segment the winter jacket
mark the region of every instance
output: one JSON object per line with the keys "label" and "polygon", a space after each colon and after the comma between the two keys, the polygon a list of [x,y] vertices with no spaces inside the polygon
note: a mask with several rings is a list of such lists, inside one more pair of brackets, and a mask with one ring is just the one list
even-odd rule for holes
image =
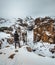
{"label": "winter jacket", "polygon": [[19,41],[19,36],[17,32],[15,32],[14,35],[14,41]]}

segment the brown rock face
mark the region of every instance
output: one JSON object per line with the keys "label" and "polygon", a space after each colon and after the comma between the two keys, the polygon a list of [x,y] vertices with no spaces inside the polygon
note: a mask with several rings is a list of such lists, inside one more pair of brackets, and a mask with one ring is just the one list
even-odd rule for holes
{"label": "brown rock face", "polygon": [[40,18],[36,18],[34,22],[35,22],[35,25],[39,25],[41,21]]}
{"label": "brown rock face", "polygon": [[[36,40],[36,42],[42,40],[44,42],[55,43],[55,27],[54,22],[55,20],[49,17],[47,17],[43,18],[39,19],[41,18],[37,18],[34,20],[35,26],[36,26],[38,27],[34,27],[33,32],[33,39],[34,43]],[[47,32],[50,34],[46,34],[46,30]],[[40,36],[39,37],[39,35],[40,35]]]}
{"label": "brown rock face", "polygon": [[33,41],[36,41],[37,35],[37,28],[33,29]]}
{"label": "brown rock face", "polygon": [[47,36],[45,32],[44,32],[41,38],[42,41],[44,42],[48,42],[48,37],[49,39],[48,34]]}

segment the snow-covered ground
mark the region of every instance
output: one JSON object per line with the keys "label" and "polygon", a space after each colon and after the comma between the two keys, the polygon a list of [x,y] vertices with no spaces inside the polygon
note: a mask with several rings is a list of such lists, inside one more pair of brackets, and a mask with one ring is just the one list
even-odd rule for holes
{"label": "snow-covered ground", "polygon": [[9,21],[9,18],[6,22],[0,23],[0,27],[10,27],[10,26],[15,24],[16,20],[17,19],[10,19]]}
{"label": "snow-covered ground", "polygon": [[[15,50],[14,46],[9,46],[11,47],[5,48],[0,50],[1,53],[2,51],[2,54],[0,54],[0,65],[47,65],[45,64],[50,65],[55,65],[55,59],[53,59],[49,57],[43,57],[39,56],[36,54],[32,52],[28,52],[26,48],[26,46],[24,46],[21,48],[19,48],[15,49],[19,51],[17,52],[15,52]],[[15,54],[13,59],[12,59],[8,57],[12,54]]]}
{"label": "snow-covered ground", "polygon": [[[47,43],[43,44],[45,43],[42,44],[42,42],[38,42],[34,44],[33,43],[33,36],[32,38],[33,34],[32,36],[33,32],[32,31],[28,31],[28,44],[27,42],[28,45],[27,46],[25,45],[20,48],[17,47],[17,49],[15,49],[14,45],[9,45],[6,40],[3,45],[4,49],[3,47],[0,51],[0,65],[47,65],[45,64],[50,65],[55,65],[55,58],[51,58],[51,56],[55,56],[55,52],[53,55],[49,50],[50,47],[51,49],[54,45],[53,44],[51,45]],[[28,47],[28,46],[34,49],[36,49],[36,50],[34,53],[33,51],[31,52],[27,51],[26,47]],[[14,58],[12,59],[8,57],[11,55],[14,54]],[[15,52],[15,50],[18,50],[18,52]],[[8,37],[8,36],[7,35],[7,37]]]}
{"label": "snow-covered ground", "polygon": [[55,56],[55,53],[52,54],[49,50],[52,48],[54,48],[55,44],[51,44],[40,41],[40,42],[33,43],[33,31],[28,31],[28,38],[27,36],[28,40],[27,38],[28,42],[27,44],[33,49],[35,49],[35,53],[34,51],[35,54],[40,54],[44,56],[50,57]]}
{"label": "snow-covered ground", "polygon": [[10,36],[10,34],[7,34],[3,32],[0,32],[0,39],[5,38],[11,37]]}
{"label": "snow-covered ground", "polygon": [[[54,56],[55,57],[55,53],[52,53],[48,50],[54,47],[55,45],[55,44],[51,44],[42,42],[42,41],[34,43],[33,42],[33,31],[28,31],[27,29],[27,44],[29,45],[22,45],[22,47],[20,48],[17,47],[17,49],[15,49],[14,44],[9,44],[6,39],[7,38],[11,37],[10,34],[4,33],[5,32],[0,32],[0,40],[3,39],[4,39],[2,46],[2,49],[0,49],[0,65],[55,65],[55,58],[52,58]],[[4,23],[6,24],[6,26],[10,27],[11,25],[16,24],[15,21],[14,20],[10,20],[13,21],[15,22],[8,22]],[[30,47],[33,51],[33,49],[36,51],[29,52],[26,47]],[[13,53],[13,58],[10,58],[10,54],[11,56]],[[22,41],[21,40],[20,44],[24,43]],[[1,28],[3,25],[5,24],[1,24]],[[12,32],[14,33],[14,29]],[[50,34],[48,33],[46,32],[46,34]],[[18,26],[17,24],[16,26]],[[22,29],[23,29],[23,28],[22,27]]]}

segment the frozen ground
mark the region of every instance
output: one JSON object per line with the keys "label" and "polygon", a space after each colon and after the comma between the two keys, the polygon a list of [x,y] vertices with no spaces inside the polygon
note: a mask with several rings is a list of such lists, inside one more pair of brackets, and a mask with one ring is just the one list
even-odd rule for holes
{"label": "frozen ground", "polygon": [[55,44],[51,44],[40,41],[40,42],[33,43],[33,31],[28,31],[28,43],[27,44],[33,49],[35,49],[34,53],[36,54],[40,54],[44,56],[50,57],[55,56],[55,53],[52,54],[49,50],[52,48],[54,48]]}
{"label": "frozen ground", "polygon": [[[33,31],[27,31],[27,44],[29,45],[22,45],[22,47],[20,48],[17,47],[17,49],[14,48],[14,44],[10,44],[12,45],[8,44],[8,43],[6,39],[8,37],[10,37],[10,35],[3,32],[0,32],[0,39],[4,38],[5,40],[4,42],[3,40],[2,49],[0,49],[0,65],[55,65],[55,58],[53,58],[51,57],[54,56],[55,57],[55,53],[52,54],[49,50],[50,49],[54,47],[55,45],[55,44],[53,44],[45,43],[41,41],[34,44],[33,41]],[[30,52],[26,49],[27,46],[28,48],[28,46],[32,48],[33,49],[34,49],[36,50],[33,52],[34,51]],[[8,21],[6,24],[5,22],[5,25],[9,27],[10,26],[14,24],[15,24],[15,21],[11,23],[10,21],[9,24],[12,24],[8,26],[7,23],[8,25]],[[10,54],[11,55],[14,54],[13,58],[9,58]],[[22,44],[24,42],[21,41],[20,43]],[[3,25],[2,24],[2,26],[3,26]],[[14,31],[13,30],[13,32],[14,32]],[[16,51],[18,52],[15,52]]]}
{"label": "frozen ground", "polygon": [[[55,58],[51,58],[51,56],[55,56],[55,53],[53,54],[49,50],[49,48],[52,48],[54,45],[53,44],[51,45],[47,43],[45,43],[45,44],[44,43],[42,44],[42,42],[37,42],[37,43],[33,44],[33,38],[32,38],[32,35],[33,33],[31,31],[28,31],[28,45],[25,45],[20,48],[17,47],[17,49],[14,48],[14,45],[9,45],[5,39],[5,42],[3,42],[3,48],[0,50],[0,65],[46,65],[47,64],[47,65],[55,65]],[[27,46],[30,46],[32,49],[36,49],[36,51],[34,52],[32,51],[32,52],[27,51],[27,49],[26,49]],[[10,55],[15,54],[14,56],[13,59],[9,58]],[[15,50],[18,50],[18,52],[15,52]],[[7,36],[7,37],[9,37]],[[22,43],[22,42],[21,42]],[[44,44],[44,45],[43,44]]]}
{"label": "frozen ground", "polygon": [[[19,51],[17,52],[15,52],[15,50],[14,46],[9,46],[11,47],[5,48],[0,50],[1,53],[2,51],[2,54],[0,54],[0,65],[47,65],[45,64],[50,65],[55,65],[55,59],[49,57],[45,57],[39,56],[36,54],[32,52],[28,52],[26,48],[26,46],[24,46],[21,48],[19,48],[15,49]],[[15,54],[13,59],[12,59],[8,57],[12,54]]]}

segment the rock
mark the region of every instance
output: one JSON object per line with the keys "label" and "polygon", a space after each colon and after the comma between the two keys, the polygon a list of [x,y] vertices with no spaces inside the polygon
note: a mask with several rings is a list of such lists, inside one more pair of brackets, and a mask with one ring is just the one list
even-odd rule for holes
{"label": "rock", "polygon": [[48,42],[48,37],[49,39],[48,34],[47,36],[45,32],[44,32],[41,37],[41,40],[44,42]]}
{"label": "rock", "polygon": [[14,40],[14,38],[12,37],[10,38],[8,38],[7,41],[9,44],[13,44]]}
{"label": "rock", "polygon": [[18,50],[15,50],[15,52],[18,52]]}
{"label": "rock", "polygon": [[0,52],[1,55],[3,53],[1,52]]}
{"label": "rock", "polygon": [[[53,19],[50,17],[39,18],[41,17],[37,18],[34,20],[35,25],[33,29],[33,37],[34,35],[33,40],[35,42],[37,42],[37,37],[39,42],[41,39],[43,42],[54,43],[55,43],[55,32],[54,23],[54,19]],[[46,34],[46,31],[50,33],[48,34]],[[40,38],[38,35],[36,34],[40,34]]]}
{"label": "rock", "polygon": [[8,58],[9,58],[13,59],[15,54],[11,54]]}
{"label": "rock", "polygon": [[40,21],[41,22],[40,18],[37,18],[35,20],[34,19],[35,25],[40,25]]}
{"label": "rock", "polygon": [[53,38],[49,38],[49,41],[48,42],[52,44],[53,42],[54,44],[54,42]]}
{"label": "rock", "polygon": [[3,31],[8,34],[10,34],[13,38],[14,34],[13,36],[12,31],[6,30]]}
{"label": "rock", "polygon": [[41,34],[43,30],[41,26],[37,28],[37,32],[40,34]]}
{"label": "rock", "polygon": [[44,55],[38,54],[39,56],[46,57]]}
{"label": "rock", "polygon": [[26,26],[27,28],[28,24],[24,23],[20,23],[19,25],[23,27]]}
{"label": "rock", "polygon": [[37,51],[35,50],[37,49],[33,49],[33,52]]}
{"label": "rock", "polygon": [[37,37],[37,28],[34,28],[33,31],[33,40],[34,42],[38,40],[36,39]]}
{"label": "rock", "polygon": [[26,47],[27,51],[32,52],[32,49],[30,47]]}
{"label": "rock", "polygon": [[52,54],[55,53],[55,45],[54,48],[50,48],[49,50]]}
{"label": "rock", "polygon": [[55,58],[55,56],[52,56],[52,58]]}
{"label": "rock", "polygon": [[6,48],[10,47],[11,46],[6,46]]}
{"label": "rock", "polygon": [[41,39],[41,35],[39,34],[37,34],[37,39],[36,37],[37,41],[38,43]]}
{"label": "rock", "polygon": [[4,41],[4,39],[1,40]]}
{"label": "rock", "polygon": [[4,30],[14,31],[13,30],[11,27],[0,27],[0,31],[3,32],[4,32]]}

